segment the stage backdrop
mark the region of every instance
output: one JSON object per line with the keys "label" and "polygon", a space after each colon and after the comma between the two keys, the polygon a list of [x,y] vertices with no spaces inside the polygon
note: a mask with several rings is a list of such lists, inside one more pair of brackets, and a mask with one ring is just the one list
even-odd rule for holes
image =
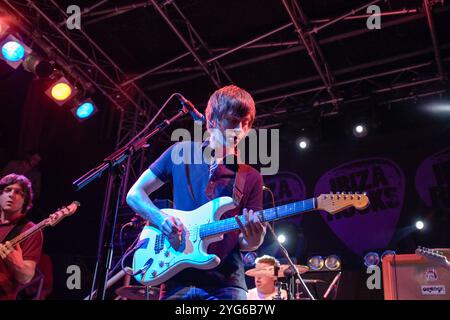
{"label": "stage backdrop", "polygon": [[[449,190],[450,176],[450,136],[441,134],[437,127],[433,129],[381,135],[359,140],[344,137],[327,142],[306,151],[300,151],[295,145],[295,140],[282,139],[280,171],[276,176],[264,176],[265,185],[271,188],[274,193],[277,205],[296,201],[331,192],[367,192],[371,203],[367,209],[360,211],[351,208],[335,215],[317,211],[296,216],[275,224],[279,233],[284,232],[288,238],[286,245],[291,256],[296,257],[299,263],[306,263],[308,257],[316,254],[324,256],[335,253],[342,258],[343,268],[352,269],[364,268],[362,257],[369,251],[375,251],[381,255],[385,250],[394,250],[398,253],[412,253],[417,245],[436,247],[450,247],[450,194]],[[272,237],[269,233],[259,253],[275,254],[281,257]],[[425,229],[419,232],[413,227],[417,219],[422,219],[425,223]],[[265,192],[264,202],[267,208],[272,202],[269,192]]]}

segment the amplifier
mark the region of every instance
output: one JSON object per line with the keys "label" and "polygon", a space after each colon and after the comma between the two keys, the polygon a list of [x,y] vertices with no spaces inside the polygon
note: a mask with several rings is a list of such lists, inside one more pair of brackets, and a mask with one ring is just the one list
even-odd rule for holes
{"label": "amplifier", "polygon": [[[382,262],[383,276],[384,298],[387,300],[450,300],[450,269],[441,263],[416,254],[405,254],[403,255],[389,255],[385,257]],[[445,255],[450,255],[447,248]]]}

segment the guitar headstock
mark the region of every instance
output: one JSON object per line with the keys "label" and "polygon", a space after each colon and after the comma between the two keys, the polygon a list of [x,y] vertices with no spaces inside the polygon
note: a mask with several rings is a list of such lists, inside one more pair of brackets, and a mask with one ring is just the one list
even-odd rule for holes
{"label": "guitar headstock", "polygon": [[328,194],[322,194],[315,199],[317,200],[316,209],[323,210],[331,214],[333,214],[351,207],[354,207],[358,210],[362,210],[368,207],[369,203],[370,203],[368,197],[365,193],[361,194],[355,193],[356,194],[350,193],[332,193]]}
{"label": "guitar headstock", "polygon": [[419,246],[415,251],[416,254],[420,256],[422,256],[441,263],[448,264],[449,264],[446,257],[442,253],[437,250],[435,250]]}
{"label": "guitar headstock", "polygon": [[66,217],[71,215],[74,214],[80,205],[81,204],[77,201],[73,201],[69,206],[65,207],[62,208],[50,215],[47,219],[47,224],[51,226],[54,226]]}

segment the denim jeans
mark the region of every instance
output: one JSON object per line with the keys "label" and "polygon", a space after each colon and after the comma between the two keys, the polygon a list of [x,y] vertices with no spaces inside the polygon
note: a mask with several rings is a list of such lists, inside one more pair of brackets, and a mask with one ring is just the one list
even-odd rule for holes
{"label": "denim jeans", "polygon": [[193,286],[171,286],[162,290],[160,294],[160,299],[163,300],[247,300],[247,295],[245,290],[241,288],[237,287],[211,288],[201,288]]}

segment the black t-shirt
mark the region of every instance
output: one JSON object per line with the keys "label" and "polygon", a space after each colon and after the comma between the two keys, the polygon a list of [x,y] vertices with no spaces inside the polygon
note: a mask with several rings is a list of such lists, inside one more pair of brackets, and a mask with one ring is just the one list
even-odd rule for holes
{"label": "black t-shirt", "polygon": [[[187,141],[176,143],[167,149],[149,168],[162,182],[173,182],[174,208],[181,210],[190,211],[195,209],[215,198],[222,196],[232,196],[235,177],[238,167],[237,165],[219,164],[210,178],[210,166],[203,156],[205,150],[201,143]],[[240,287],[246,290],[244,270],[238,239],[239,231],[225,233],[223,240],[211,244],[208,249],[208,253],[215,253],[221,260],[220,265],[213,270],[203,270],[188,268],[182,271],[169,280],[166,284],[173,285],[193,285],[198,287],[219,288],[230,286]],[[262,189],[263,183],[261,175],[257,170],[250,168],[247,172],[243,195],[238,208],[226,212],[220,219],[232,217],[236,214],[240,215],[244,207],[256,211],[262,210]]]}

